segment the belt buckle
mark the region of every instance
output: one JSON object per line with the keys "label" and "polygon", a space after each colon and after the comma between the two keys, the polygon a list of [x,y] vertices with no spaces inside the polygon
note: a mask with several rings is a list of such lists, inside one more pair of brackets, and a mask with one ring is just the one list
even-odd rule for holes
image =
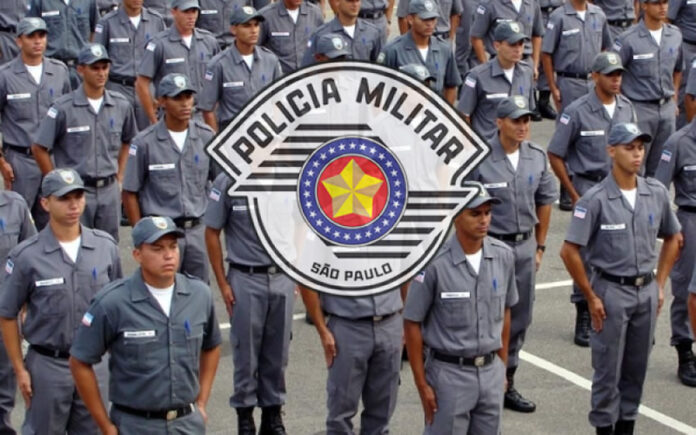
{"label": "belt buckle", "polygon": [[273,265],[272,265],[268,267],[267,273],[270,274],[277,274],[279,271],[277,266]]}
{"label": "belt buckle", "polygon": [[645,281],[645,277],[642,276],[635,279],[634,285],[638,287],[643,286]]}
{"label": "belt buckle", "polygon": [[379,322],[383,320],[385,316],[381,315],[377,316],[373,316],[372,320],[374,321],[372,322]]}
{"label": "belt buckle", "polygon": [[166,420],[169,421],[176,419],[178,416],[178,411],[176,410],[168,410],[166,414]]}
{"label": "belt buckle", "polygon": [[519,242],[523,240],[524,235],[523,233],[519,233],[517,235],[516,233],[514,240],[516,241],[514,242]]}
{"label": "belt buckle", "polygon": [[477,367],[481,367],[484,365],[485,361],[485,357],[483,356],[478,356],[474,358],[474,366]]}
{"label": "belt buckle", "polygon": [[185,220],[183,224],[183,226],[185,229],[189,229],[192,228],[193,224],[193,220]]}
{"label": "belt buckle", "polygon": [[99,188],[103,187],[106,183],[106,179],[98,179],[95,184],[97,188]]}

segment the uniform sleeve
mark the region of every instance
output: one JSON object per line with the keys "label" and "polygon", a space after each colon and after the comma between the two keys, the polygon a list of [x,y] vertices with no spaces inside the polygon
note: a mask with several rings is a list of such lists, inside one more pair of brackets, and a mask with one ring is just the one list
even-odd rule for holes
{"label": "uniform sleeve", "polygon": [[429,266],[413,278],[410,285],[405,303],[403,315],[404,319],[415,322],[423,322],[427,316],[433,303],[435,293],[436,293],[438,280],[435,267]]}
{"label": "uniform sleeve", "polygon": [[228,183],[229,178],[225,173],[221,173],[216,178],[210,191],[209,198],[203,220],[206,226],[218,230],[222,229],[227,221],[229,210],[229,197],[227,193]]}
{"label": "uniform sleeve", "polygon": [[131,142],[138,132],[135,117],[134,110],[131,104],[127,102],[125,110],[125,117],[121,137],[121,143],[127,144]]}
{"label": "uniform sleeve", "polygon": [[548,146],[547,151],[557,156],[565,159],[571,144],[577,136],[577,129],[578,125],[576,117],[575,117],[567,112],[563,112],[560,117]]}
{"label": "uniform sleeve", "polygon": [[[444,81],[444,86],[447,88],[458,87],[462,84],[461,75],[459,72],[454,52],[452,49],[448,49],[449,51],[449,59],[448,57]],[[457,0],[455,3],[459,3]]]}
{"label": "uniform sleeve", "polygon": [[694,58],[691,65],[686,65],[687,68],[690,68],[689,76],[687,81],[685,93],[696,97],[696,58]]}
{"label": "uniform sleeve", "polygon": [[475,11],[474,16],[473,23],[471,29],[471,37],[484,38],[488,32],[492,21],[491,12],[488,8],[481,3],[480,2]]}
{"label": "uniform sleeve", "polygon": [[613,43],[612,36],[606,16],[604,16],[604,21],[602,27],[602,50],[610,50]]}
{"label": "uniform sleeve", "polygon": [[397,11],[397,18],[405,18],[408,14],[408,8],[409,0],[398,0]]}
{"label": "uniform sleeve", "polygon": [[506,294],[506,300],[505,305],[507,309],[517,304],[519,300],[519,296],[517,287],[516,282],[514,254],[513,256],[512,254],[507,257],[509,258],[508,265],[506,269],[508,274],[507,279],[508,286]]}
{"label": "uniform sleeve", "polygon": [[140,144],[138,140],[132,142],[130,147],[123,180],[123,190],[134,193],[138,193],[144,184],[147,172],[147,145],[143,144]]}
{"label": "uniform sleeve", "polygon": [[[461,1],[459,0],[453,0],[451,10],[449,15],[451,16],[456,15],[461,15],[463,11],[463,7]],[[451,31],[455,31],[455,29],[451,29]],[[448,20],[449,22],[449,16],[448,18],[447,16]]]}
{"label": "uniform sleeve", "polygon": [[269,26],[267,17],[264,17],[264,21],[262,22],[261,23],[258,40],[257,43],[258,46],[265,46],[269,39]]}
{"label": "uniform sleeve", "polygon": [[68,67],[61,63],[61,65],[63,65],[63,82],[62,95],[64,95],[70,93],[72,88],[71,89],[70,77]]}
{"label": "uniform sleeve", "polygon": [[594,232],[599,216],[599,212],[596,208],[589,195],[594,194],[595,190],[593,189],[585,193],[575,205],[566,234],[565,241],[581,246],[587,246]]}
{"label": "uniform sleeve", "polygon": [[40,17],[41,9],[40,4],[40,0],[32,0],[29,2],[29,6],[27,10],[26,16],[29,17]]}
{"label": "uniform sleeve", "polygon": [[275,67],[274,67],[272,80],[273,82],[277,80],[283,76],[282,67],[281,63],[279,59],[280,58],[275,57]]}
{"label": "uniform sleeve", "polygon": [[[681,33],[678,33],[679,44],[678,46],[677,53],[677,60],[675,63],[674,72],[682,72],[685,68],[684,62],[685,62],[683,46],[683,43]],[[678,32],[678,31],[675,26],[675,30]]]}
{"label": "uniform sleeve", "polygon": [[99,11],[96,2],[91,2],[90,7],[90,12],[89,16],[90,20],[90,32],[94,32],[95,29],[100,17]]}
{"label": "uniform sleeve", "polygon": [[376,28],[376,34],[374,40],[375,43],[373,47],[370,55],[370,59],[372,62],[376,62],[382,50],[382,46],[383,34],[382,30]]}
{"label": "uniform sleeve", "polygon": [[557,14],[552,14],[549,19],[548,24],[547,22],[545,33],[543,37],[542,44],[542,52],[544,53],[553,54],[556,50],[559,40],[560,35],[562,30],[562,17]]}
{"label": "uniform sleeve", "polygon": [[672,208],[669,193],[664,186],[660,185],[659,187],[660,197],[662,204],[662,217],[658,233],[658,237],[671,236],[681,231],[681,226],[675,213]]}
{"label": "uniform sleeve", "polygon": [[477,78],[476,74],[470,72],[466,77],[464,81],[464,85],[461,87],[460,96],[457,106],[457,110],[466,116],[470,116],[475,112],[477,104]]}
{"label": "uniform sleeve", "polygon": [[108,41],[109,43],[108,30],[108,22],[102,17],[97,24],[94,30],[94,35],[93,42],[103,45],[107,49],[107,53],[109,50],[109,46]]}
{"label": "uniform sleeve", "polygon": [[23,268],[22,262],[17,260],[17,253],[15,248],[9,254],[2,271],[2,275],[0,291],[0,317],[7,318],[16,318],[29,296],[31,283],[30,280]]}
{"label": "uniform sleeve", "polygon": [[123,277],[123,274],[121,260],[118,245],[116,242],[112,247],[111,260],[111,273],[109,277],[112,282]]}
{"label": "uniform sleeve", "polygon": [[673,134],[664,144],[662,153],[658,162],[658,165],[655,173],[654,178],[661,182],[668,190],[674,177],[675,166],[679,156],[679,152],[678,145],[681,135],[677,134]]}
{"label": "uniform sleeve", "polygon": [[20,233],[18,241],[21,242],[36,234],[37,232],[36,228],[29,209],[26,202],[22,201],[22,220],[20,228]]}
{"label": "uniform sleeve", "polygon": [[625,38],[625,32],[617,37],[611,49],[618,54],[621,59],[622,64],[624,68],[628,68],[632,60],[632,49],[629,44],[626,43]]}
{"label": "uniform sleeve", "polygon": [[55,105],[52,105],[49,109],[44,117],[40,120],[34,141],[37,144],[49,150],[52,150],[56,142],[60,140],[65,130],[65,113]]}
{"label": "uniform sleeve", "polygon": [[[6,105],[7,99],[7,87],[5,75],[4,73],[0,73],[0,113],[3,111]],[[0,125],[2,124],[1,115],[0,117]]]}
{"label": "uniform sleeve", "polygon": [[668,4],[668,8],[667,17],[670,21],[674,21],[679,15],[679,13],[684,3],[684,0],[669,0]]}
{"label": "uniform sleeve", "polygon": [[546,154],[542,152],[544,168],[541,175],[541,179],[538,187],[535,193],[535,204],[538,206],[552,204],[559,196],[559,190],[554,177],[549,169],[549,166]]}
{"label": "uniform sleeve", "polygon": [[533,2],[534,8],[534,18],[532,30],[532,37],[543,37],[545,30],[540,7],[538,2]]}
{"label": "uniform sleeve", "polygon": [[83,316],[82,321],[75,334],[70,351],[71,356],[84,363],[89,364],[95,364],[101,361],[102,357],[106,352],[116,336],[116,329],[111,323],[105,311],[100,304],[100,300],[94,300]]}
{"label": "uniform sleeve", "polygon": [[222,339],[218,322],[216,318],[214,305],[212,302],[212,297],[210,289],[208,289],[209,298],[208,315],[202,342],[202,350],[209,350],[220,345],[222,343]]}
{"label": "uniform sleeve", "polygon": [[205,111],[213,111],[217,103],[220,99],[220,91],[222,88],[222,81],[223,75],[220,66],[221,64],[215,58],[215,61],[210,60],[206,68],[202,88],[198,97],[198,109]]}
{"label": "uniform sleeve", "polygon": [[137,74],[151,79],[155,77],[163,59],[162,50],[163,50],[162,45],[157,42],[152,40],[147,43],[142,55],[142,58],[137,68]]}
{"label": "uniform sleeve", "polygon": [[317,38],[317,35],[315,31],[310,37],[307,43],[307,46],[304,52],[303,59],[302,57],[301,67],[312,65],[314,62],[315,46]]}

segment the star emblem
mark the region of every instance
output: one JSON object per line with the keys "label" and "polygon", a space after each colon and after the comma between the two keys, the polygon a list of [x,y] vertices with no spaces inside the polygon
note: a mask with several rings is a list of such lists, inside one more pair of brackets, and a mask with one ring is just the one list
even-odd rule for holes
{"label": "star emblem", "polygon": [[321,182],[333,200],[332,201],[333,218],[335,218],[351,214],[355,214],[366,217],[371,218],[373,210],[373,198],[381,186],[384,180],[366,174],[352,158],[349,163],[344,167],[340,173]]}

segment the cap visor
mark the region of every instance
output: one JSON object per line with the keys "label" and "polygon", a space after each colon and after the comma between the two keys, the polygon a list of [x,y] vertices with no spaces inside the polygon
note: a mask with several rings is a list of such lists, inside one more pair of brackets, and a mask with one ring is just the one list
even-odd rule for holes
{"label": "cap visor", "polygon": [[417,16],[422,20],[426,20],[439,17],[438,13],[434,11],[423,11],[425,12],[418,13]]}
{"label": "cap visor", "polygon": [[334,50],[324,53],[327,57],[331,59],[335,59],[342,56],[348,56],[350,53],[346,51],[342,50]]}
{"label": "cap visor", "polygon": [[87,189],[83,186],[79,185],[70,185],[61,188],[47,196],[61,197],[66,195],[74,191],[79,190],[85,191]]}
{"label": "cap visor", "polygon": [[599,72],[604,75],[607,75],[612,73],[618,70],[623,71],[625,71],[625,67],[624,69],[621,65],[610,65],[600,71]]}
{"label": "cap visor", "polygon": [[244,20],[237,24],[244,24],[254,19],[256,19],[261,22],[265,21],[265,20],[264,16],[259,13],[256,13],[256,14]]}
{"label": "cap visor", "polygon": [[527,109],[519,109],[510,114],[505,118],[507,118],[515,120],[527,115],[531,115],[534,113]]}
{"label": "cap visor", "polygon": [[147,244],[151,244],[157,241],[163,237],[170,234],[174,234],[178,238],[184,237],[184,232],[177,228],[172,229],[165,229],[157,232],[152,235],[141,243]]}
{"label": "cap visor", "polygon": [[504,40],[510,44],[514,44],[519,42],[520,41],[526,41],[529,39],[526,35],[522,34],[516,34]]}
{"label": "cap visor", "polygon": [[177,89],[174,91],[167,93],[166,93],[161,96],[171,97],[175,97],[179,95],[184,92],[191,92],[195,94],[197,93],[195,89],[188,87],[186,87],[182,89]]}
{"label": "cap visor", "polygon": [[112,62],[110,58],[108,57],[100,57],[90,62],[86,62],[83,64],[88,65],[92,65],[96,63],[101,61],[105,61],[110,63]]}

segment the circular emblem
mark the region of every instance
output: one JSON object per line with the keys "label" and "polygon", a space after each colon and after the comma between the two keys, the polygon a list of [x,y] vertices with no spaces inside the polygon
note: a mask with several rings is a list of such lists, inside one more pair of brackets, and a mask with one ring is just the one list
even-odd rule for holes
{"label": "circular emblem", "polygon": [[70,184],[74,183],[75,179],[74,174],[70,171],[60,171],[60,175],[64,182],[68,184]]}
{"label": "circular emblem", "polygon": [[434,6],[432,2],[428,0],[427,0],[424,2],[424,6],[427,11],[432,11],[434,8]]}
{"label": "circular emblem", "polygon": [[635,134],[640,134],[640,131],[636,125],[632,123],[628,123],[627,125],[626,123],[626,128],[630,133]]}
{"label": "circular emblem", "polygon": [[416,68],[416,73],[421,80],[423,80],[427,77],[428,73],[427,69],[421,65],[417,65]]}
{"label": "circular emblem", "polygon": [[518,33],[520,32],[520,28],[518,24],[519,23],[513,22],[510,23],[510,27],[514,32]]}
{"label": "circular emblem", "polygon": [[344,44],[342,39],[339,37],[334,37],[336,38],[332,38],[332,42],[335,49],[340,50],[341,50],[344,48]]}
{"label": "circular emblem", "polygon": [[178,88],[184,88],[186,85],[186,79],[185,77],[181,75],[176,75],[178,76],[174,76],[173,81],[174,79],[174,83],[177,87]]}
{"label": "circular emblem", "polygon": [[99,45],[92,45],[90,48],[91,53],[96,57],[100,57],[103,56],[103,50],[101,46]]}
{"label": "circular emblem", "polygon": [[254,14],[255,12],[254,8],[253,8],[249,6],[245,6],[242,8],[245,14],[250,15]]}
{"label": "circular emblem", "polygon": [[370,139],[358,137],[344,137],[331,140],[318,148],[307,160],[301,171],[297,191],[297,197],[303,217],[316,234],[325,240],[337,245],[356,246],[369,244],[387,235],[399,221],[405,209],[408,191],[405,174],[400,163],[388,148]]}
{"label": "circular emblem", "polygon": [[526,103],[524,97],[518,96],[517,95],[514,99],[514,101],[517,107],[522,108],[522,109],[526,107]]}
{"label": "circular emblem", "polygon": [[161,217],[153,217],[152,220],[153,224],[158,228],[163,230],[168,228],[167,220]]}
{"label": "circular emblem", "polygon": [[608,61],[611,65],[615,65],[618,63],[618,59],[616,55],[612,53],[611,53],[607,55]]}
{"label": "circular emblem", "polygon": [[31,26],[35,27],[38,27],[42,25],[42,21],[39,18],[35,17],[31,17],[26,19]]}

